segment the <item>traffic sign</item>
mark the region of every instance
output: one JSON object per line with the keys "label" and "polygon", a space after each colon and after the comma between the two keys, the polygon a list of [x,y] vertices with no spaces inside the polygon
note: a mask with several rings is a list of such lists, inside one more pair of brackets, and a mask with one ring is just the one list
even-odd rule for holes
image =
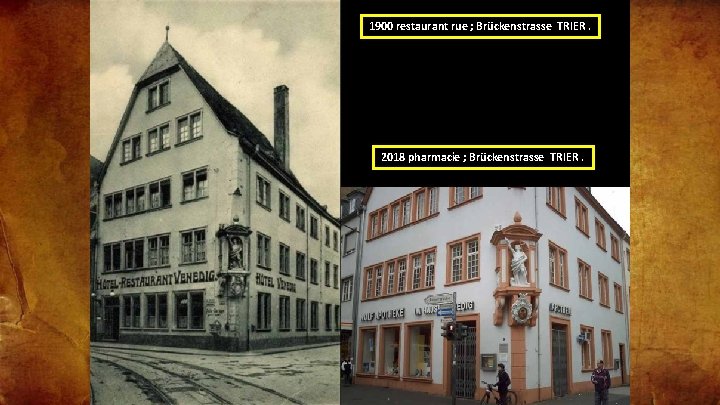
{"label": "traffic sign", "polygon": [[453,295],[449,293],[430,295],[425,298],[424,301],[427,305],[431,305],[452,304],[453,302]]}
{"label": "traffic sign", "polygon": [[453,316],[455,312],[454,309],[455,308],[442,308],[437,311],[437,316]]}
{"label": "traffic sign", "polygon": [[444,317],[441,319],[441,323],[444,324],[446,324],[453,321],[453,318],[451,317]]}

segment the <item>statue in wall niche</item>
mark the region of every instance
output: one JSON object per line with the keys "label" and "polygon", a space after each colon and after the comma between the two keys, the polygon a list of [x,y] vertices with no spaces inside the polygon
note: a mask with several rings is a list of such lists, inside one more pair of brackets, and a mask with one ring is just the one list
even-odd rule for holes
{"label": "statue in wall niche", "polygon": [[[510,281],[512,286],[529,286],[527,279],[527,270],[525,266],[525,261],[527,260],[527,256],[522,249],[521,245],[519,244],[512,247],[511,245],[509,250],[512,254],[511,269],[513,276]],[[510,244],[506,237],[505,241],[506,240]]]}
{"label": "statue in wall niche", "polygon": [[238,237],[234,237],[230,239],[231,248],[229,255],[228,268],[230,269],[242,267],[243,261],[243,244],[242,240]]}

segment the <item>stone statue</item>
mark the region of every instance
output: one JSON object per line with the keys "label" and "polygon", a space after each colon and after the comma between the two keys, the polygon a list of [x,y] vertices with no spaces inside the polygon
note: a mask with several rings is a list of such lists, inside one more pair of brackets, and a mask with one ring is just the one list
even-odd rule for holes
{"label": "stone statue", "polygon": [[511,279],[511,286],[529,286],[527,279],[527,270],[525,266],[525,261],[527,260],[527,256],[525,254],[522,250],[521,245],[515,245],[514,251],[510,245],[510,251],[513,255],[511,263],[511,269],[513,276]]}
{"label": "stone statue", "polygon": [[243,245],[242,240],[238,237],[234,237],[230,240],[231,248],[229,255],[229,259],[228,266],[229,269],[238,268],[243,266]]}

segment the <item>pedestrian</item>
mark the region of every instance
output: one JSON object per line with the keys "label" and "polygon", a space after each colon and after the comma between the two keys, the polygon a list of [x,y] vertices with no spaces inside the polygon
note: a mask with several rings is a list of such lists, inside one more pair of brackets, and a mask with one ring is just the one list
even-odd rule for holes
{"label": "pedestrian", "polygon": [[595,405],[608,405],[608,391],[610,387],[610,376],[608,370],[604,368],[604,363],[601,359],[597,364],[597,368],[593,372],[591,377],[591,381],[595,387]]}
{"label": "pedestrian", "polygon": [[352,378],[352,364],[350,360],[351,359],[346,359],[344,363],[343,364],[343,368],[345,375],[345,383],[347,384],[351,384]]}
{"label": "pedestrian", "polygon": [[509,387],[511,383],[510,378],[508,374],[505,370],[505,365],[502,363],[498,363],[498,382],[495,384],[500,395],[500,398],[497,404],[500,405],[505,405],[507,397]]}

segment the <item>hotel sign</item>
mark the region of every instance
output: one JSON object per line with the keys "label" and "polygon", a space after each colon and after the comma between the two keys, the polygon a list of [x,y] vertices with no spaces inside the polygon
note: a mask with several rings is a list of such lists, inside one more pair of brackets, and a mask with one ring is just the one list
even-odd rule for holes
{"label": "hotel sign", "polygon": [[559,305],[557,304],[551,303],[550,302],[549,307],[550,312],[552,312],[563,315],[570,316],[571,316],[571,308],[566,306]]}
{"label": "hotel sign", "polygon": [[192,283],[211,282],[216,280],[216,276],[214,271],[195,271],[185,272],[178,270],[177,272],[168,274],[144,276],[113,278],[111,279],[97,278],[96,283],[96,290],[102,290],[139,287],[147,287],[186,284]]}

